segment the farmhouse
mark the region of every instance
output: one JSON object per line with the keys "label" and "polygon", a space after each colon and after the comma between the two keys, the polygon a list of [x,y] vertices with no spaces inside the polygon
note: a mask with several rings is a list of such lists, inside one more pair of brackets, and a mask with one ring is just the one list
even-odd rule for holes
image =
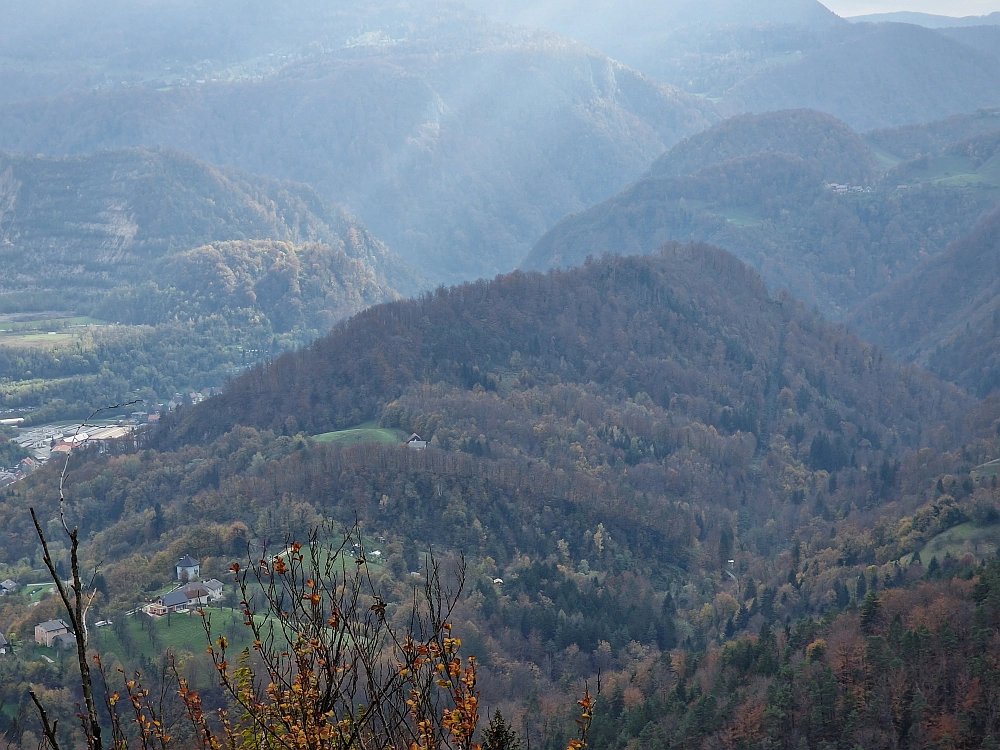
{"label": "farmhouse", "polygon": [[168,594],[158,597],[156,601],[148,606],[146,610],[150,615],[161,617],[166,615],[188,607],[189,603],[189,597],[183,590],[179,589]]}
{"label": "farmhouse", "polygon": [[52,620],[36,625],[34,635],[36,643],[48,647],[52,647],[59,636],[70,634],[70,628],[62,619]]}
{"label": "farmhouse", "polygon": [[427,441],[423,440],[418,434],[414,433],[405,443],[408,448],[416,450],[424,450],[427,446]]}

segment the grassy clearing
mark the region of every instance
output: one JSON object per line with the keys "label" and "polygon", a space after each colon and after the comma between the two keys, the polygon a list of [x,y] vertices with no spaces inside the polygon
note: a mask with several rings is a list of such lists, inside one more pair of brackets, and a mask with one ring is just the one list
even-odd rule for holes
{"label": "grassy clearing", "polygon": [[346,445],[370,442],[374,442],[386,444],[398,444],[404,441],[408,435],[399,430],[379,428],[377,422],[372,421],[344,430],[317,435],[313,439],[319,443],[332,443]]}
{"label": "grassy clearing", "polygon": [[[140,657],[155,659],[168,649],[193,653],[203,653],[208,645],[202,619],[195,611],[188,613],[175,613],[167,617],[156,619],[140,612],[126,618],[125,637],[121,639],[113,627],[105,627],[94,631],[97,648],[104,654],[115,654],[122,660]],[[252,644],[240,613],[233,609],[210,608],[206,611],[211,615],[213,634],[226,636],[235,652]]]}
{"label": "grassy clearing", "polygon": [[728,222],[740,227],[752,227],[760,225],[763,220],[753,212],[748,210],[732,209],[727,209],[719,212],[719,215],[723,216]]}
{"label": "grassy clearing", "polygon": [[996,476],[1000,470],[1000,459],[995,460],[977,467],[974,471],[975,474],[980,477],[986,477],[990,478]]}
{"label": "grassy clearing", "polygon": [[939,561],[949,554],[956,559],[970,552],[979,559],[991,557],[1000,549],[1000,524],[990,526],[980,527],[970,522],[952,528],[933,538],[918,552],[925,567],[935,555]]}
{"label": "grassy clearing", "polygon": [[873,151],[881,167],[887,171],[897,166],[904,161],[902,158],[885,150],[877,148],[872,148]]}
{"label": "grassy clearing", "polygon": [[53,583],[44,583],[42,584],[29,584],[25,586],[25,592],[29,600],[33,602],[39,601],[45,593],[54,589],[55,587]]}

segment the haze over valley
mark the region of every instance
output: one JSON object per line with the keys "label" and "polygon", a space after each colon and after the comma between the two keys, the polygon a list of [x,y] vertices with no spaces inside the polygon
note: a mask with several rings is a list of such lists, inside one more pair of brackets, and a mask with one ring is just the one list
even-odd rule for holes
{"label": "haze over valley", "polygon": [[824,3],[813,0],[539,0],[292,0],[93,0],[41,0],[0,6],[0,661],[0,748],[254,748],[474,750],[877,749],[1000,748],[1000,7]]}

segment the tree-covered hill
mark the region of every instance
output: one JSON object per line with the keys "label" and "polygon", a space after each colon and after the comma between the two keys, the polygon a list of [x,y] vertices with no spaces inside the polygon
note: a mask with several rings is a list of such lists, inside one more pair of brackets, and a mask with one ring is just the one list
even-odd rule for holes
{"label": "tree-covered hill", "polygon": [[640,174],[666,148],[716,120],[713,104],[660,84],[584,46],[543,33],[480,26],[469,21],[460,37],[419,36],[386,46],[375,43],[317,51],[257,79],[217,80],[188,86],[136,87],[63,95],[53,100],[16,102],[0,106],[0,147],[27,153],[76,154],[104,148],[155,144],[183,149],[201,159],[310,184],[328,199],[350,208],[387,244],[433,281],[466,279],[512,269],[544,231],[561,217],[611,195]]}
{"label": "tree-covered hill", "polygon": [[0,410],[15,410],[35,423],[85,416],[101,406],[144,399],[151,405],[165,402],[178,393],[217,387],[241,367],[307,343],[358,311],[418,289],[421,283],[414,271],[356,220],[306,186],[248,175],[231,168],[216,168],[174,150],[137,148],[55,159],[0,154],[0,262],[5,270],[0,283]]}
{"label": "tree-covered hill", "polygon": [[863,135],[871,146],[899,160],[911,160],[921,156],[938,156],[943,154],[957,143],[982,134],[1000,131],[1000,107],[979,109],[975,111],[925,123],[871,131]]}
{"label": "tree-covered hill", "polygon": [[865,140],[842,121],[814,110],[801,110],[737,116],[688,138],[675,146],[653,164],[646,175],[652,177],[676,177],[692,174],[704,167],[738,158],[761,153],[776,153],[794,155],[816,166],[827,181],[856,185],[868,183],[878,176],[878,161]]}
{"label": "tree-covered hill", "polygon": [[[67,477],[67,512],[85,536],[84,562],[102,562],[95,614],[129,624],[125,612],[169,583],[177,557],[189,553],[201,560],[203,574],[219,576],[250,549],[271,554],[324,519],[363,526],[372,546],[365,560],[390,619],[403,616],[428,546],[444,559],[463,551],[469,561],[467,588],[453,617],[456,632],[479,658],[482,705],[510,709],[534,742],[560,747],[568,717],[542,708],[601,671],[604,686],[593,735],[611,749],[660,732],[664,748],[688,747],[708,736],[831,737],[835,728],[815,718],[791,728],[762,712],[781,704],[783,685],[808,686],[864,635],[892,635],[886,649],[906,660],[908,681],[920,678],[934,661],[900,647],[921,627],[917,602],[946,604],[923,642],[936,644],[942,621],[955,627],[989,596],[994,578],[978,565],[996,528],[987,474],[975,469],[998,449],[996,404],[980,404],[917,368],[902,366],[786,295],[770,296],[759,276],[726,252],[703,245],[670,245],[654,256],[603,259],[566,272],[511,274],[368,309],[303,351],[290,353],[235,380],[223,395],[181,412],[141,445],[74,456]],[[0,494],[5,570],[30,572],[37,544],[26,508],[36,507],[44,523],[56,513],[58,471],[45,469]],[[113,646],[123,666],[143,666],[171,645],[186,676],[209,689],[213,678],[187,645],[172,644],[169,620]],[[316,443],[306,435],[371,421],[428,439],[426,451],[397,445]],[[58,616],[56,601],[8,597],[0,602],[0,625],[24,634],[38,617]],[[850,669],[821,696],[805,690],[796,718],[835,701],[845,713],[869,673]],[[976,554],[916,559],[941,538],[979,540]],[[949,675],[994,675],[994,667],[975,663],[965,639]],[[854,740],[883,725],[865,712],[835,731]],[[30,676],[20,671],[0,684],[0,697],[14,700]],[[65,683],[58,672],[40,666],[29,679],[54,691]],[[952,701],[928,696],[927,718],[946,715]],[[973,694],[963,709],[978,722],[991,721]],[[974,582],[946,589],[957,574]],[[975,739],[987,731],[972,723],[966,730]]]}
{"label": "tree-covered hill", "polygon": [[943,378],[956,382],[975,394],[985,396],[1000,389],[1000,278],[996,275],[1000,256],[1000,214],[992,212],[969,234],[951,245],[948,249],[861,306],[851,318],[851,324],[865,336],[900,357],[920,362]]}
{"label": "tree-covered hill", "polygon": [[171,149],[134,148],[63,158],[28,157],[0,153],[0,259],[5,269],[0,287],[4,293],[55,289],[62,293],[100,290],[153,278],[159,260],[216,241],[251,239],[325,243],[362,264],[384,287],[412,291],[419,286],[413,271],[352,217],[327,203],[308,187],[245,174],[234,169],[214,167]]}
{"label": "tree-covered hill", "polygon": [[[728,253],[703,245],[670,245],[656,255],[639,258],[613,258],[550,275],[516,273],[365,311],[304,351],[286,355],[232,383],[225,394],[176,423],[168,440],[220,434],[236,424],[278,430],[290,416],[304,429],[318,433],[377,418],[402,396],[431,397],[421,384],[440,384],[444,394],[469,391],[496,394],[503,400],[523,390],[561,383],[568,387],[597,388],[604,398],[629,399],[641,393],[657,408],[705,421],[723,433],[741,431],[765,439],[775,420],[774,387],[793,380],[803,389],[800,409],[831,409],[839,421],[851,421],[880,444],[920,445],[926,420],[910,409],[926,399],[939,401],[931,421],[948,422],[959,416],[963,400],[947,388],[894,365],[787,299],[771,300],[760,278]],[[810,353],[835,350],[844,360],[824,368],[809,360]],[[890,400],[903,409],[885,411]]]}
{"label": "tree-covered hill", "polygon": [[836,319],[971,229],[983,214],[996,205],[996,194],[988,184],[970,186],[927,181],[906,190],[898,190],[903,175],[880,176],[871,149],[848,127],[826,115],[804,110],[761,115],[737,117],[680,143],[660,159],[643,178],[617,196],[560,222],[540,240],[523,264],[525,268],[568,267],[605,253],[631,254],[653,252],[666,240],[705,240],[730,250],[758,269],[772,289],[784,288]]}
{"label": "tree-covered hill", "polygon": [[1000,60],[930,29],[904,24],[857,24],[826,32],[816,47],[789,63],[765,68],[735,86],[726,93],[723,109],[731,113],[805,107],[828,112],[860,130],[926,122],[959,113],[1000,104]]}

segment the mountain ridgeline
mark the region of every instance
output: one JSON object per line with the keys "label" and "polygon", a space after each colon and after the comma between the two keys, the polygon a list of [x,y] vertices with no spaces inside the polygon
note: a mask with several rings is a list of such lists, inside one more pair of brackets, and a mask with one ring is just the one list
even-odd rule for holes
{"label": "mountain ridgeline", "polygon": [[0,106],[0,147],[13,151],[62,155],[153,144],[181,149],[200,159],[309,184],[328,200],[351,209],[380,238],[431,281],[454,281],[511,270],[543,232],[562,216],[608,196],[638,176],[668,146],[718,120],[712,104],[656,82],[580,44],[539,32],[501,30],[470,24],[462,45],[446,54],[421,37],[384,47],[377,44],[343,47],[291,61],[259,80],[210,81],[191,86],[137,87],[66,95],[51,101],[28,100]]}
{"label": "mountain ridgeline", "polygon": [[[771,289],[784,288],[836,320],[968,231],[996,204],[999,181],[977,173],[971,162],[963,168],[971,174],[965,183],[938,179],[946,176],[925,170],[909,175],[903,157],[891,156],[890,146],[904,151],[915,136],[897,133],[875,133],[871,139],[882,147],[880,158],[865,138],[830,116],[805,109],[736,117],[682,142],[661,157],[640,180],[615,197],[560,222],[541,239],[522,264],[526,268],[566,267],[609,252],[625,254],[653,252],[666,240],[704,240],[730,250],[759,270]],[[886,175],[887,166],[879,160],[891,158],[898,171]],[[969,132],[966,126],[942,128],[945,132]]]}
{"label": "mountain ridgeline", "polygon": [[212,242],[246,239],[325,243],[363,264],[383,286],[413,292],[419,283],[413,271],[360,224],[339,209],[331,206],[309,187],[249,175],[231,168],[216,167],[169,149],[132,148],[64,158],[18,156],[0,153],[0,257],[7,271],[0,283],[0,291],[11,292],[53,289],[63,292],[87,292],[151,279],[163,258]]}
{"label": "mountain ridgeline", "polygon": [[[880,444],[897,441],[913,448],[927,438],[920,410],[931,408],[931,422],[948,423],[958,416],[965,401],[954,391],[913,370],[898,368],[856,339],[806,312],[790,298],[771,299],[760,277],[725,251],[698,244],[669,246],[651,257],[603,260],[568,272],[545,275],[516,273],[365,311],[300,353],[290,353],[232,382],[225,394],[189,414],[166,433],[168,442],[218,435],[238,424],[277,430],[292,416],[302,430],[322,432],[381,417],[403,398],[428,398],[424,383],[444,389],[441,395],[483,391],[485,398],[506,400],[527,389],[596,389],[604,399],[648,399],[648,407],[684,420],[700,420],[723,432],[752,433],[761,441],[775,427],[775,386],[795,386],[804,410],[817,409],[827,422],[850,421]],[[901,411],[885,410],[890,400],[902,406]]]}

